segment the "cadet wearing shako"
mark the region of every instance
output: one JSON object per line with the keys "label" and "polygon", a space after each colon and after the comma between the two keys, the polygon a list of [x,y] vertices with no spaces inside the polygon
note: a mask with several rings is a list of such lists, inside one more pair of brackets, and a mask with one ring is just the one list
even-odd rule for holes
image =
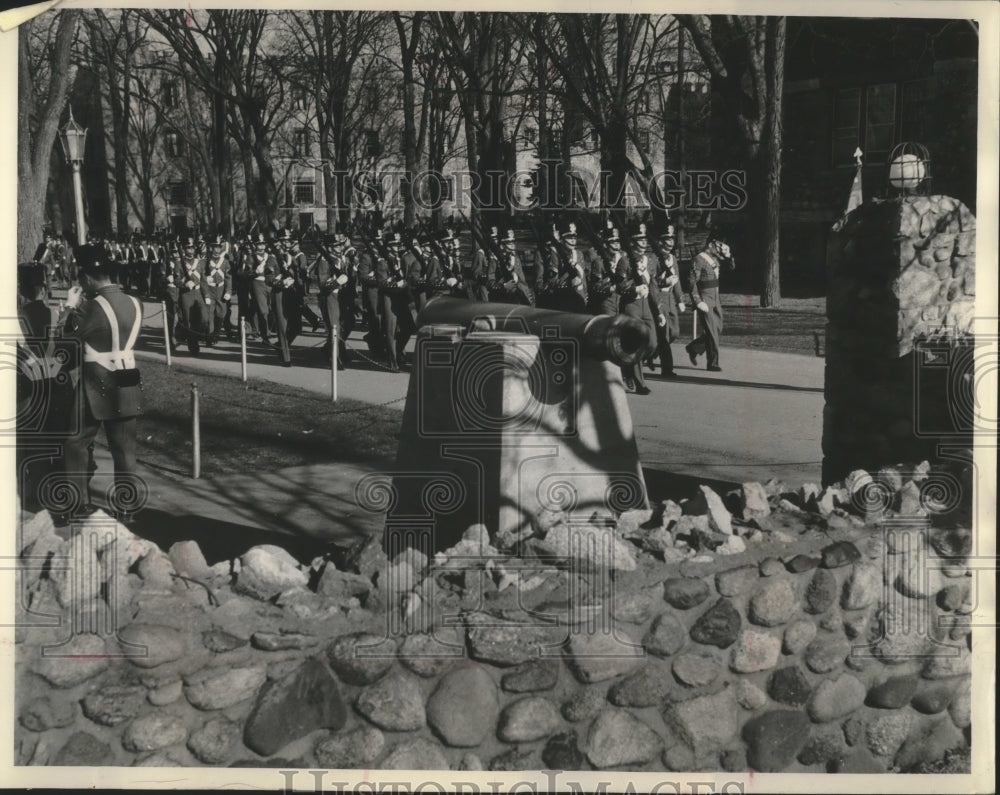
{"label": "cadet wearing shako", "polygon": [[454,297],[468,297],[463,280],[462,266],[460,260],[460,241],[451,228],[446,228],[440,237],[439,244],[443,252],[441,261],[442,275],[450,295]]}
{"label": "cadet wearing shako", "polygon": [[[291,356],[291,344],[301,331],[301,295],[297,272],[290,253],[287,249],[283,252],[278,251],[278,269],[271,283],[271,310],[274,316],[278,340],[276,346],[279,352],[283,366],[290,367],[292,363]],[[292,238],[286,229],[283,236],[286,242]]]}
{"label": "cadet wearing shako", "polygon": [[417,313],[422,309],[429,299],[439,292],[441,285],[441,265],[440,261],[426,241],[422,239],[415,233],[411,233],[407,251],[404,255],[405,270],[412,289]]}
{"label": "cadet wearing shako", "polygon": [[488,248],[477,247],[470,266],[463,279],[469,300],[490,301],[490,274],[496,273],[497,256],[493,248],[498,246],[499,231],[496,226],[491,226],[489,232],[490,243],[486,243]]}
{"label": "cadet wearing shako", "polygon": [[304,299],[307,294],[306,282],[310,268],[307,256],[300,248],[300,241],[287,229],[283,232],[282,243],[290,260],[285,269],[295,276],[299,300],[301,317],[311,325],[313,332],[317,331],[322,324],[322,318],[314,312]]}
{"label": "cadet wearing shako", "polygon": [[588,303],[587,282],[587,265],[577,247],[577,224],[570,222],[561,231],[554,226],[548,250],[549,254],[548,266],[542,271],[542,287],[547,297],[545,304],[551,308],[571,312],[586,312]]}
{"label": "cadet wearing shako", "polygon": [[398,372],[401,364],[405,363],[404,349],[415,328],[415,323],[412,291],[406,276],[405,266],[400,251],[402,243],[400,232],[388,234],[386,241],[387,256],[379,261],[377,271],[379,278],[379,290],[383,328],[383,342],[386,351],[389,369],[394,372]]}
{"label": "cadet wearing shako", "polygon": [[346,363],[350,363],[354,357],[350,350],[346,348],[346,341],[350,336],[356,326],[359,307],[358,275],[361,261],[361,255],[348,236],[342,235],[346,267],[345,274],[348,278],[347,282],[343,284],[338,293],[340,312],[340,328],[342,333],[341,338],[345,345],[342,351],[342,357]]}
{"label": "cadet wearing shako", "polygon": [[[358,255],[357,266],[357,282],[359,286],[362,308],[362,312],[367,330],[363,338],[367,344],[370,352],[377,356],[381,356],[383,352],[383,336],[382,321],[379,315],[380,306],[379,283],[379,276],[376,271],[378,263],[367,252],[362,252]],[[377,231],[376,235],[381,241],[381,233]]]}
{"label": "cadet wearing shako", "polygon": [[[629,249],[627,258],[619,261],[618,280],[618,291],[621,297],[621,312],[644,322],[648,336],[648,348],[652,349],[656,343],[656,329],[658,325],[666,325],[667,319],[660,309],[657,281],[657,262],[647,251],[646,224],[639,224],[629,236]],[[646,395],[651,392],[645,384],[641,358],[634,364],[621,369],[626,388],[635,390],[636,394]]]}
{"label": "cadet wearing shako", "polygon": [[661,371],[664,377],[671,378],[675,377],[671,343],[678,339],[680,331],[680,320],[679,315],[685,311],[679,275],[679,265],[674,250],[676,240],[674,226],[668,223],[660,227],[654,238],[654,245],[660,266],[657,276],[657,285],[659,289],[659,303],[661,311],[667,318],[667,324],[657,326],[657,349],[660,355]]}
{"label": "cadet wearing shako", "polygon": [[594,314],[615,315],[619,313],[620,298],[616,287],[616,274],[619,269],[619,264],[627,257],[623,251],[619,230],[609,221],[602,235],[608,256],[596,257],[593,262],[590,274],[589,297],[590,311]]}
{"label": "cadet wearing shako", "polygon": [[697,365],[697,357],[703,353],[707,355],[707,371],[721,371],[719,364],[719,347],[723,324],[723,317],[719,291],[719,279],[721,264],[727,260],[731,270],[734,266],[729,246],[723,241],[714,237],[710,237],[704,250],[694,258],[689,279],[689,289],[692,305],[696,308],[703,333],[685,347],[692,365]]}
{"label": "cadet wearing shako", "polygon": [[211,300],[207,291],[204,262],[196,256],[196,241],[190,237],[185,239],[182,254],[174,269],[173,282],[177,292],[177,306],[181,335],[185,338],[191,353],[197,355],[200,350],[200,338],[208,328],[207,317]]}
{"label": "cadet wearing shako", "polygon": [[279,264],[269,249],[266,237],[261,232],[251,237],[253,251],[244,263],[243,271],[249,280],[250,296],[249,316],[261,339],[266,344],[270,343],[270,334],[268,318],[270,311],[271,283],[278,278]]}
{"label": "cadet wearing shako", "polygon": [[70,492],[77,500],[76,512],[89,513],[89,449],[102,425],[104,429],[114,465],[115,492],[112,501],[112,510],[123,520],[128,518],[126,495],[135,489],[136,455],[136,418],[141,411],[141,381],[135,364],[134,349],[142,323],[142,309],[139,300],[125,294],[119,286],[111,282],[109,265],[103,251],[96,246],[84,245],[77,251],[77,262],[80,272],[80,286],[71,288],[66,300],[65,333],[79,342],[82,349],[81,376],[76,386],[75,399],[80,426],[64,443],[63,471]]}
{"label": "cadet wearing shako", "polygon": [[509,228],[500,240],[500,255],[491,262],[493,270],[488,273],[488,281],[491,286],[490,299],[499,302],[534,306],[536,297],[527,282],[521,262],[516,250],[516,240],[514,230]]}
{"label": "cadet wearing shako", "polygon": [[211,241],[209,257],[206,262],[205,289],[207,309],[209,344],[215,344],[223,330],[229,336],[233,333],[229,316],[232,290],[232,265],[226,250],[226,239],[221,235],[216,235]]}
{"label": "cadet wearing shako", "polygon": [[326,341],[323,347],[324,356],[330,357],[332,352],[333,329],[337,328],[338,340],[338,369],[344,369],[347,352],[342,324],[342,306],[340,297],[341,291],[348,286],[350,279],[349,272],[350,266],[345,254],[349,241],[346,236],[339,234],[327,236],[329,259],[321,253],[316,262],[316,270],[319,287],[319,307],[326,330]]}

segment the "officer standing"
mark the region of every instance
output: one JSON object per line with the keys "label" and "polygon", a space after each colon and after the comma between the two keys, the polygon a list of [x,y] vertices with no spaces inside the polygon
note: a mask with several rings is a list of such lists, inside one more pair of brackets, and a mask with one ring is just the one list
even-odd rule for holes
{"label": "officer standing", "polygon": [[196,244],[193,238],[189,237],[184,240],[183,253],[174,270],[173,282],[177,292],[177,307],[181,329],[181,333],[187,342],[189,350],[194,356],[200,353],[200,338],[207,327],[206,316],[211,305],[211,301],[205,280],[205,266],[203,261],[196,256]]}
{"label": "officer standing", "polygon": [[[658,292],[656,260],[647,253],[646,224],[639,224],[630,236],[628,258],[619,261],[618,290],[621,297],[621,312],[641,320],[647,328],[647,342],[650,349],[656,344],[656,325],[666,325],[666,318],[660,308]],[[640,395],[649,395],[651,390],[645,385],[641,358],[632,365],[621,369],[626,388]]]}
{"label": "officer standing", "polygon": [[74,396],[76,416],[81,424],[65,441],[63,463],[64,476],[76,503],[74,510],[59,518],[60,522],[68,521],[70,514],[85,515],[93,511],[89,493],[89,449],[103,425],[114,464],[115,491],[111,500],[113,512],[124,522],[130,517],[125,495],[135,489],[136,455],[136,418],[141,410],[141,385],[139,372],[135,365],[134,349],[142,321],[141,303],[136,298],[126,295],[118,285],[112,283],[109,263],[103,250],[97,246],[85,245],[77,251],[80,285],[70,288],[64,312],[65,333],[79,343],[82,349],[81,375]]}
{"label": "officer standing", "polygon": [[217,235],[211,240],[210,253],[206,264],[205,287],[207,310],[207,325],[210,346],[219,340],[220,333],[224,330],[229,337],[232,333],[232,326],[229,318],[232,289],[232,268],[230,260],[225,251],[226,241],[222,235]]}
{"label": "officer standing", "polygon": [[676,241],[674,226],[670,224],[664,224],[654,238],[654,244],[659,262],[657,281],[660,311],[667,319],[666,325],[657,324],[657,347],[660,357],[662,375],[666,378],[675,378],[674,366],[671,343],[679,338],[680,328],[679,314],[685,311],[678,270],[678,262],[674,250]]}
{"label": "officer standing", "polygon": [[692,304],[696,307],[703,330],[701,335],[685,347],[692,365],[697,366],[697,357],[704,353],[707,357],[707,370],[718,372],[722,369],[719,363],[719,347],[723,324],[723,317],[719,291],[719,275],[722,262],[727,261],[731,270],[734,266],[729,246],[723,241],[714,237],[710,237],[704,250],[695,257],[692,266],[689,283],[689,290]]}

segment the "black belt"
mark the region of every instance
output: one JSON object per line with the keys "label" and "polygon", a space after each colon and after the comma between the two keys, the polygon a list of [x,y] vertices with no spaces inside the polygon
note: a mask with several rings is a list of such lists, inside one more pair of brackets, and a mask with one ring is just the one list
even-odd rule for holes
{"label": "black belt", "polygon": [[704,289],[708,288],[717,287],[719,283],[718,278],[713,280],[699,281],[697,284],[700,289]]}

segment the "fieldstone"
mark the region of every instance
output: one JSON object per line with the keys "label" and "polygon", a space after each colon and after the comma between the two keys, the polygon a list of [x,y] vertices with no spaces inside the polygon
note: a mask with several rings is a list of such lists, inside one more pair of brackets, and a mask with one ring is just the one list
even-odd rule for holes
{"label": "fieldstone", "polygon": [[618,571],[634,571],[637,565],[634,553],[634,547],[614,534],[614,529],[578,523],[571,524],[559,524],[550,529],[544,538],[531,538],[531,547],[542,557],[551,557],[576,561],[587,567],[597,567]]}
{"label": "fieldstone", "polygon": [[606,693],[602,690],[594,688],[587,688],[576,691],[562,706],[561,711],[564,718],[569,721],[576,722],[593,719],[606,704]]}
{"label": "fieldstone", "polygon": [[334,677],[319,660],[311,657],[283,679],[268,682],[260,691],[255,704],[244,726],[243,741],[246,746],[263,756],[271,756],[289,743],[321,728],[338,730],[346,724],[347,710]]}
{"label": "fieldstone", "polygon": [[787,580],[772,580],[764,583],[760,586],[750,599],[748,615],[751,622],[764,626],[771,627],[786,623],[795,614],[797,607],[797,601],[794,589]]}
{"label": "fieldstone", "polygon": [[661,660],[653,659],[634,672],[613,684],[609,690],[608,699],[614,705],[624,707],[645,707],[661,705],[671,691],[670,667]]}
{"label": "fieldstone", "polygon": [[106,656],[105,642],[101,637],[91,634],[74,634],[68,643],[61,645],[57,656],[39,655],[32,670],[56,688],[70,688],[90,679],[108,668],[110,658]]}
{"label": "fieldstone", "polygon": [[760,772],[779,772],[785,769],[795,758],[809,736],[809,721],[802,712],[786,710],[773,710],[751,719],[743,728],[742,735],[747,747],[747,758],[751,769]]}
{"label": "fieldstone", "polygon": [[947,709],[955,693],[954,687],[951,683],[946,682],[925,686],[912,699],[911,706],[919,712],[929,715],[938,714]]}
{"label": "fieldstone", "polygon": [[822,566],[827,569],[833,569],[848,565],[855,562],[861,558],[861,553],[853,543],[846,541],[839,541],[825,547],[821,550],[822,560]]}
{"label": "fieldstone", "polygon": [[917,716],[910,712],[904,711],[896,711],[880,715],[868,721],[865,727],[865,740],[866,746],[871,753],[877,757],[892,758],[903,744],[917,720]]}
{"label": "fieldstone", "polygon": [[424,738],[418,738],[396,745],[379,764],[379,769],[390,770],[449,770],[448,760],[439,744]]}
{"label": "fieldstone", "polygon": [[47,696],[42,696],[34,699],[25,706],[20,713],[19,720],[22,726],[33,732],[41,732],[51,729],[63,728],[72,725],[75,719],[75,708],[72,702],[59,699],[54,700]]}
{"label": "fieldstone", "polygon": [[180,659],[186,652],[184,637],[181,632],[171,627],[153,624],[132,623],[119,630],[118,637],[129,660],[135,666],[148,669]]}
{"label": "fieldstone", "polygon": [[727,537],[723,544],[715,549],[716,555],[734,555],[741,554],[746,551],[746,543],[742,537],[736,535],[732,535]]}
{"label": "fieldstone", "polygon": [[566,646],[567,664],[580,682],[591,683],[603,681],[631,671],[638,667],[643,661],[642,648],[631,644],[631,639],[623,633],[621,640],[614,634],[597,633],[593,634],[572,633]]}
{"label": "fieldstone", "polygon": [[758,709],[767,703],[767,694],[748,679],[743,679],[737,682],[735,697],[738,704],[744,709],[751,711]]}
{"label": "fieldstone", "polygon": [[881,662],[891,665],[906,663],[921,657],[926,657],[929,651],[933,654],[933,646],[928,649],[928,639],[926,634],[912,630],[914,618],[913,608],[908,605],[901,605],[902,600],[892,600],[879,612],[877,625],[873,629],[874,640],[871,645],[871,651]]}
{"label": "fieldstone", "polygon": [[716,589],[721,596],[728,597],[739,596],[755,585],[759,577],[758,566],[747,565],[719,572],[715,575],[715,583]]}
{"label": "fieldstone", "polygon": [[212,652],[219,653],[224,653],[247,645],[250,641],[246,638],[242,638],[220,629],[219,628],[202,631],[201,637],[203,645]]}
{"label": "fieldstone", "polygon": [[841,603],[844,610],[858,610],[870,607],[879,601],[883,593],[883,573],[881,567],[870,563],[859,562],[853,566],[850,574],[845,583]]}
{"label": "fieldstone", "polygon": [[684,627],[677,618],[668,612],[660,614],[653,622],[643,639],[643,646],[647,652],[660,657],[669,656],[676,653],[682,649],[686,642],[686,632]]}
{"label": "fieldstone", "polygon": [[547,742],[541,753],[542,760],[547,770],[585,770],[585,756],[579,748],[577,733],[573,730],[552,735]]}
{"label": "fieldstone", "polygon": [[174,584],[174,578],[177,573],[172,561],[168,555],[158,548],[154,548],[138,560],[136,570],[146,586],[150,586],[158,588],[171,589]]}
{"label": "fieldstone", "polygon": [[954,724],[960,729],[967,729],[971,724],[971,691],[969,679],[964,679],[962,683],[948,708],[949,713]]}
{"label": "fieldstone", "polygon": [[886,772],[885,766],[879,763],[866,748],[859,748],[831,759],[828,765],[828,772],[843,774],[878,774]]}
{"label": "fieldstone", "polygon": [[661,758],[665,769],[671,771],[688,771],[695,770],[698,764],[694,751],[686,744],[682,742],[675,742],[664,749]]}
{"label": "fieldstone", "polygon": [[775,636],[747,629],[743,631],[736,645],[733,649],[730,667],[735,673],[750,673],[770,669],[776,665],[781,652],[781,639]]}
{"label": "fieldstone", "polygon": [[564,638],[565,632],[549,626],[526,626],[517,624],[499,625],[492,618],[493,625],[469,625],[467,634],[471,657],[498,666],[507,666],[518,665],[538,657],[542,649],[558,643]]}
{"label": "fieldstone", "polygon": [[823,764],[831,760],[843,757],[848,753],[845,744],[843,732],[840,726],[835,725],[814,730],[806,744],[797,756],[798,761],[804,765]]}
{"label": "fieldstone", "polygon": [[316,586],[316,593],[323,596],[339,605],[346,605],[351,599],[356,599],[363,604],[367,596],[375,588],[371,580],[359,574],[339,570],[329,562],[323,569]]}
{"label": "fieldstone", "polygon": [[383,677],[392,666],[396,656],[396,645],[394,641],[371,633],[359,632],[339,637],[328,646],[326,653],[331,667],[344,682],[354,685],[364,685],[372,683]]}
{"label": "fieldstone", "polygon": [[803,554],[797,554],[788,560],[785,564],[785,568],[792,573],[802,573],[809,570],[815,569],[821,561],[821,558],[814,557]]}
{"label": "fieldstone", "polygon": [[399,659],[405,667],[422,677],[433,678],[438,676],[464,657],[464,648],[457,643],[459,636],[455,636],[456,644],[447,643],[433,635],[422,633],[407,635],[399,651]]}
{"label": "fieldstone", "polygon": [[489,771],[510,772],[538,768],[534,751],[515,747],[492,758],[489,764]]}
{"label": "fieldstone", "polygon": [[720,765],[721,769],[727,772],[742,772],[746,771],[748,766],[746,752],[742,747],[725,749],[720,756]]}
{"label": "fieldstone", "polygon": [[683,702],[671,704],[664,713],[664,721],[668,728],[672,730],[680,740],[692,748],[704,751],[723,747],[733,738],[739,725],[737,704],[731,689],[726,689],[714,694],[698,696]]}
{"label": "fieldstone", "polygon": [[165,706],[178,700],[183,695],[183,683],[180,679],[154,688],[147,693],[147,699],[149,703],[155,706]]}
{"label": "fieldstone", "polygon": [[560,666],[557,660],[540,660],[527,663],[514,671],[504,674],[501,680],[501,686],[504,691],[516,693],[545,691],[554,688],[558,680]]}
{"label": "fieldstone", "polygon": [[429,698],[426,707],[426,718],[428,723],[447,745],[455,747],[477,747],[494,728],[499,710],[499,698],[496,683],[483,667],[476,665],[467,665],[452,670],[444,675]]}
{"label": "fieldstone", "polygon": [[768,557],[760,562],[758,569],[762,577],[772,577],[785,572],[785,566],[779,558],[773,557]]}
{"label": "fieldstone", "polygon": [[721,670],[721,665],[714,657],[697,654],[681,654],[674,658],[672,665],[673,674],[681,683],[694,687],[702,687],[711,684],[718,676]]}
{"label": "fieldstone", "polygon": [[836,679],[824,679],[814,690],[807,706],[807,711],[813,722],[824,723],[846,716],[863,705],[866,697],[866,689],[863,683],[854,676],[844,673]]}
{"label": "fieldstone", "polygon": [[553,733],[562,723],[557,707],[549,699],[542,697],[527,697],[509,704],[500,714],[497,729],[497,737],[504,742],[519,743],[531,742],[545,737]]}
{"label": "fieldstone", "polygon": [[412,731],[422,728],[426,721],[424,702],[419,680],[409,673],[401,671],[395,671],[363,689],[356,701],[356,710],[379,728],[392,731]]}
{"label": "fieldstone", "polygon": [[198,729],[193,732],[188,739],[187,747],[198,760],[208,765],[220,765],[229,760],[239,746],[241,735],[241,728],[239,723],[223,716],[219,716],[209,720]]}
{"label": "fieldstone", "polygon": [[785,654],[797,654],[807,647],[816,636],[817,630],[815,622],[805,619],[800,619],[789,624],[784,631],[782,649]]}
{"label": "fieldstone", "polygon": [[932,723],[918,724],[906,739],[894,758],[894,766],[902,771],[908,771],[923,762],[937,761],[943,759],[946,752],[966,745],[962,732],[949,720],[945,718]]}
{"label": "fieldstone", "polygon": [[96,767],[109,765],[114,762],[114,754],[110,746],[87,732],[79,731],[73,733],[57,753],[51,764],[55,766]]}
{"label": "fieldstone", "polygon": [[680,610],[688,610],[701,604],[708,598],[710,591],[709,587],[702,579],[686,578],[670,578],[663,583],[663,599],[673,607]]}
{"label": "fieldstone", "polygon": [[812,688],[801,669],[796,664],[773,672],[768,679],[767,691],[771,698],[780,703],[795,706],[801,706],[807,702],[812,692]]}
{"label": "fieldstone", "polygon": [[319,766],[328,769],[348,769],[369,766],[381,753],[385,745],[385,736],[379,729],[371,726],[363,726],[344,733],[336,734],[321,740],[313,750]]}
{"label": "fieldstone", "polygon": [[111,685],[89,694],[80,702],[85,716],[96,723],[106,726],[114,726],[134,718],[142,708],[146,700],[146,689],[140,685]]}
{"label": "fieldstone", "polygon": [[265,651],[301,650],[314,646],[319,642],[318,638],[313,634],[281,630],[277,632],[255,632],[251,637],[251,644],[254,648]]}
{"label": "fieldstone", "polygon": [[743,521],[757,520],[767,517],[771,512],[768,497],[762,485],[757,482],[742,483],[741,492],[741,510]]}
{"label": "fieldstone", "polygon": [[936,598],[936,602],[941,609],[948,612],[959,611],[965,605],[970,593],[970,588],[968,583],[961,583],[947,586],[938,591]]}
{"label": "fieldstone", "polygon": [[472,752],[468,752],[463,754],[459,763],[457,769],[463,771],[481,771],[485,769],[479,756]]}
{"label": "fieldstone", "polygon": [[865,635],[869,627],[869,620],[870,616],[866,613],[854,613],[843,617],[843,625],[844,631],[848,638],[855,639]]}
{"label": "fieldstone", "polygon": [[168,550],[169,559],[177,573],[194,578],[211,577],[211,570],[197,542],[190,540],[175,542]]}
{"label": "fieldstone", "polygon": [[259,545],[251,548],[239,558],[240,568],[233,587],[236,592],[266,601],[289,589],[297,587],[306,587],[308,583],[308,574],[300,568],[298,562],[282,548],[272,545]]}
{"label": "fieldstone", "polygon": [[932,646],[933,650],[926,661],[920,674],[926,679],[944,679],[956,676],[971,674],[971,654],[968,648],[963,644],[959,646]]}
{"label": "fieldstone", "polygon": [[617,520],[617,532],[624,537],[639,534],[644,525],[649,525],[654,515],[654,509],[632,509],[624,512],[620,514]]}
{"label": "fieldstone", "polygon": [[122,744],[125,749],[133,752],[152,751],[183,743],[187,737],[187,730],[180,719],[172,715],[153,713],[135,719],[125,730],[122,737]]}
{"label": "fieldstone", "polygon": [[627,765],[641,766],[653,759],[661,752],[662,744],[661,738],[648,726],[626,710],[609,708],[602,711],[595,719],[588,731],[586,743],[586,756],[597,769],[607,769]]}
{"label": "fieldstone", "polygon": [[939,529],[932,530],[928,539],[931,545],[940,556],[954,558],[966,558],[972,550],[972,533],[968,528],[961,528]]}
{"label": "fieldstone", "polygon": [[714,490],[702,484],[699,488],[701,494],[689,502],[689,509],[698,514],[707,513],[710,529],[718,533],[729,535],[733,534],[731,514],[726,508],[722,499]]}
{"label": "fieldstone", "polygon": [[851,650],[850,644],[845,637],[837,637],[821,636],[808,645],[804,654],[804,659],[807,666],[813,673],[828,673],[840,667]]}
{"label": "fieldstone", "polygon": [[662,605],[660,587],[653,587],[627,593],[615,593],[611,606],[612,616],[615,620],[635,624],[645,623]]}
{"label": "fieldstone", "polygon": [[227,708],[253,697],[266,679],[266,668],[262,666],[232,668],[215,668],[203,669],[184,678],[184,693],[188,701],[195,707],[202,710],[213,710]]}
{"label": "fieldstone", "polygon": [[866,699],[866,704],[871,707],[882,709],[899,709],[908,703],[916,691],[919,681],[915,675],[904,675],[890,678],[870,689]]}
{"label": "fieldstone", "polygon": [[692,626],[689,634],[693,641],[706,645],[713,645],[723,649],[728,647],[734,643],[739,635],[742,620],[739,613],[728,599],[721,597],[718,601],[697,619]]}

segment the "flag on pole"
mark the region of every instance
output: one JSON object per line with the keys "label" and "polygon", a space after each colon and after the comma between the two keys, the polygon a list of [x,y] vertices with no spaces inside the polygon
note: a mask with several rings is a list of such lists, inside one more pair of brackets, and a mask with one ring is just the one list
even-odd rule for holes
{"label": "flag on pole", "polygon": [[847,216],[855,209],[863,203],[862,180],[862,150],[856,148],[854,155],[856,162],[856,171],[852,184],[846,208],[842,216],[833,226],[833,231],[838,232],[842,229],[846,221]]}

